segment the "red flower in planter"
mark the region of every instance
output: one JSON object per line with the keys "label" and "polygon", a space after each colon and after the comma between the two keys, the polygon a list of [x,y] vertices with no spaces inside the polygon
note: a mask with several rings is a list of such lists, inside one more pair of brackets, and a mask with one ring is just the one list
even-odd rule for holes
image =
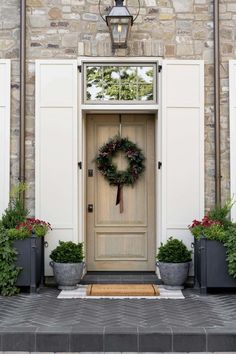
{"label": "red flower in planter", "polygon": [[16,226],[16,228],[22,235],[22,237],[28,237],[33,233],[37,236],[41,237],[45,236],[48,231],[53,229],[52,228],[50,224],[51,223],[45,222],[45,221],[33,218],[27,218],[26,221],[21,223]]}
{"label": "red flower in planter", "polygon": [[219,221],[215,220],[211,220],[208,216],[204,216],[202,220],[201,221],[197,220],[193,220],[192,224],[189,227],[190,229],[195,227],[197,226],[201,226],[205,228],[211,227],[213,225],[221,225],[221,223]]}
{"label": "red flower in planter", "polygon": [[225,238],[225,233],[223,225],[220,221],[211,219],[207,216],[204,216],[202,220],[201,221],[197,220],[193,220],[192,224],[188,226],[191,232],[196,239],[204,238],[218,240],[223,241]]}

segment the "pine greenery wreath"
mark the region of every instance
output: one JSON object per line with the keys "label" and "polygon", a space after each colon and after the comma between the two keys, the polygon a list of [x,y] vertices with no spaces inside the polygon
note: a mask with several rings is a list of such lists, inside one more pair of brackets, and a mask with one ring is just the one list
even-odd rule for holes
{"label": "pine greenery wreath", "polygon": [[[100,147],[98,155],[96,159],[97,168],[109,183],[111,185],[123,187],[125,185],[129,186],[133,186],[140,176],[145,169],[144,162],[145,158],[140,148],[136,144],[132,142],[127,138],[123,138],[119,136],[114,136],[116,137],[111,138],[107,143]],[[128,166],[127,170],[123,171],[119,171],[116,166],[112,161],[113,158],[117,153],[119,151],[123,152],[128,161]]]}

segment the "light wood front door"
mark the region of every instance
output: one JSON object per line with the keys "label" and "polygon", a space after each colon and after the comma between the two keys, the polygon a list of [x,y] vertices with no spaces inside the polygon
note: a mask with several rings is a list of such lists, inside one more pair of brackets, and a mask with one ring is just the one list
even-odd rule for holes
{"label": "light wood front door", "polygon": [[[124,209],[122,214],[118,205],[116,206],[117,187],[110,185],[96,168],[94,160],[100,147],[119,132],[120,118],[118,114],[103,115],[87,115],[87,122],[87,230],[87,262],[88,270],[139,271],[137,270],[148,271],[155,269],[155,255],[156,251],[154,218],[155,212],[155,158],[154,137],[155,131],[153,115],[143,114],[122,114],[121,118],[122,136],[127,137],[141,148],[145,157],[145,170],[133,187],[127,186],[123,187]],[[117,164],[119,171],[127,168],[127,161],[119,152],[113,161]],[[88,205],[93,206],[92,212],[88,212]]]}

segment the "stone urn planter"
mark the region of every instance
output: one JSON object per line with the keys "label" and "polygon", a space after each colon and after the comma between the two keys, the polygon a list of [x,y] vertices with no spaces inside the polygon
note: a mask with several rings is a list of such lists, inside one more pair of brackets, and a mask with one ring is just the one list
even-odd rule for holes
{"label": "stone urn planter", "polygon": [[77,263],[59,263],[51,261],[50,264],[53,269],[55,279],[60,290],[71,290],[77,288],[78,283],[79,284],[82,277],[83,272],[84,264],[83,262]]}
{"label": "stone urn planter", "polygon": [[187,249],[187,248],[181,240],[170,237],[164,245],[162,243],[159,248],[157,256],[158,262],[157,260],[157,265],[159,268],[161,278],[166,288],[181,289],[183,288],[188,276],[189,268],[191,261],[191,251]]}
{"label": "stone urn planter", "polygon": [[171,263],[159,262],[158,264],[161,277],[162,280],[165,285],[166,286],[170,287],[183,288],[183,284],[186,282],[188,275],[189,270],[190,262],[178,263]]}
{"label": "stone urn planter", "polygon": [[84,265],[83,258],[84,258],[83,251],[83,243],[76,244],[70,241],[67,242],[59,241],[59,245],[51,252],[50,257],[53,260],[48,264],[53,268],[54,276],[58,286],[58,289],[63,290],[69,290],[77,288],[78,283],[79,284],[83,274]]}

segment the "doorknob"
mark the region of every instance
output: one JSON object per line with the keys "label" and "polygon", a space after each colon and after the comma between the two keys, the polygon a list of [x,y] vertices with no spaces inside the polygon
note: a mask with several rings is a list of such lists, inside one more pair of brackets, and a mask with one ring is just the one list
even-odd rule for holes
{"label": "doorknob", "polygon": [[88,212],[91,213],[93,212],[93,204],[88,204]]}

